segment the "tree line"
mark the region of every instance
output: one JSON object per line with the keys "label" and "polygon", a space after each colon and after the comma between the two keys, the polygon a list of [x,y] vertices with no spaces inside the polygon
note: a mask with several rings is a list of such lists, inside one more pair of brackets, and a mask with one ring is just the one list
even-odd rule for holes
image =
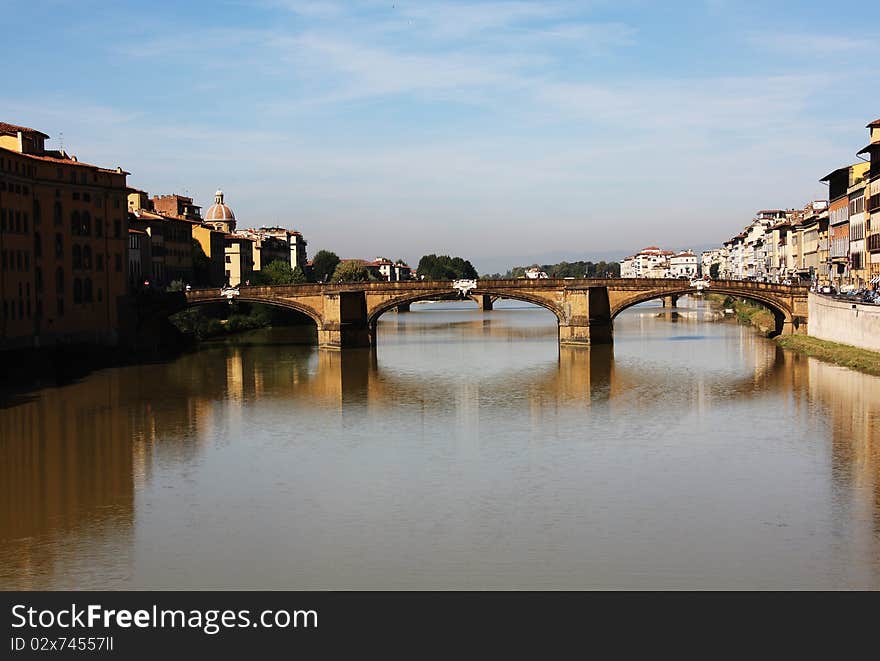
{"label": "tree line", "polygon": [[497,273],[484,275],[483,277],[492,279],[505,278],[524,278],[527,270],[537,268],[552,278],[564,278],[568,277],[581,278],[589,278],[620,277],[620,263],[601,261],[597,262],[587,261],[579,261],[569,262],[563,261],[556,264],[534,264],[527,266],[518,266],[510,269],[504,274]]}

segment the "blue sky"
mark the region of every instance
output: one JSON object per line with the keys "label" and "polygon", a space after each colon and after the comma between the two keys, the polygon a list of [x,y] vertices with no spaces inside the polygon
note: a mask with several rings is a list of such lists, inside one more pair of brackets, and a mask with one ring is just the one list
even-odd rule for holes
{"label": "blue sky", "polygon": [[326,247],[345,257],[386,255],[415,261],[426,252],[461,254],[472,259],[481,271],[501,270],[514,263],[630,252],[650,243],[676,248],[714,244],[739,231],[756,209],[797,206],[826,194],[820,176],[855,159],[855,152],[867,142],[866,122],[880,117],[880,89],[876,84],[880,36],[866,19],[826,3],[707,0],[703,2],[595,1],[500,2],[369,1],[141,2],[0,0],[3,15],[13,27],[0,43],[5,82],[0,94],[0,120],[39,127],[83,160],[131,171],[130,184],[154,193],[187,192],[207,207],[219,185],[244,226],[279,223],[303,231],[313,252]]}

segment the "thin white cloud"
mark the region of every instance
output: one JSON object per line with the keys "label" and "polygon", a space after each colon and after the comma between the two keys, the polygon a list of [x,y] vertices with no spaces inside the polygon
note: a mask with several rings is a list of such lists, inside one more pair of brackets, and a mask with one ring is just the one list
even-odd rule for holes
{"label": "thin white cloud", "polygon": [[852,56],[859,53],[880,52],[880,34],[866,35],[862,33],[857,36],[822,31],[808,32],[781,31],[760,31],[748,33],[745,38],[753,48],[800,57],[809,56],[818,58],[833,56]]}

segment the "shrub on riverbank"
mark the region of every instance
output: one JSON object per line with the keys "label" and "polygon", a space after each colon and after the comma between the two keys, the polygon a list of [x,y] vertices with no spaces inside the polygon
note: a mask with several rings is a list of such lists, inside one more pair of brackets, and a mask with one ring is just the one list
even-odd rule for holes
{"label": "shrub on riverbank", "polygon": [[836,343],[804,335],[784,335],[776,338],[776,342],[783,348],[793,350],[811,357],[867,373],[880,376],[880,353],[875,352],[843,344]]}
{"label": "shrub on riverbank", "polygon": [[182,333],[195,336],[199,341],[219,336],[278,325],[295,325],[303,321],[293,313],[268,306],[253,304],[247,305],[235,306],[224,320],[223,316],[229,312],[225,306],[220,309],[190,308],[170,317],[171,321]]}
{"label": "shrub on riverbank", "polygon": [[775,317],[769,309],[757,303],[719,294],[707,294],[705,298],[726,309],[733,309],[737,318],[741,323],[754,325],[761,333],[767,334],[774,331],[776,327]]}

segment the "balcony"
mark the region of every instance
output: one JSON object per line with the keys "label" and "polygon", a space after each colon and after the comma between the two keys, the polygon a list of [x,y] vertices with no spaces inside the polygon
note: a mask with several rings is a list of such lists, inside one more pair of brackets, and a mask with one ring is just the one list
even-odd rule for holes
{"label": "balcony", "polygon": [[880,234],[873,234],[867,237],[867,248],[869,252],[880,252]]}

